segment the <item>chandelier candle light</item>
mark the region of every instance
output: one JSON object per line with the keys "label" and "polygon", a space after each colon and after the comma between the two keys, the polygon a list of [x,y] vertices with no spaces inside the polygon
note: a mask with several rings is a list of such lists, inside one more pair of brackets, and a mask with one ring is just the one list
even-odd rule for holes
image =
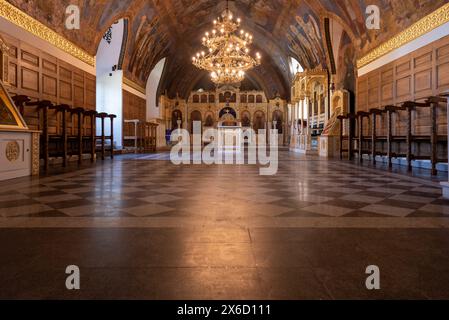
{"label": "chandelier candle light", "polygon": [[202,51],[197,53],[192,59],[193,63],[197,68],[209,71],[211,76],[212,81],[216,84],[234,84],[239,83],[244,79],[246,71],[260,65],[261,55],[257,52],[255,59],[249,55],[250,51],[247,47],[252,44],[253,36],[240,28],[241,18],[234,19],[232,12],[227,8],[223,13],[221,18],[213,21],[214,29],[210,32],[206,32],[202,40],[203,45],[208,48],[208,52]]}

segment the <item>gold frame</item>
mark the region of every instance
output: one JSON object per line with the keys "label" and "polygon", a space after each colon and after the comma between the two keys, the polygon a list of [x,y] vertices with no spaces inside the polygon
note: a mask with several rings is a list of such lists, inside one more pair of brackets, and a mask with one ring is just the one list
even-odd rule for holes
{"label": "gold frame", "polygon": [[0,124],[0,129],[22,129],[27,130],[28,128],[22,116],[18,110],[17,109],[14,103],[6,89],[1,80],[0,81],[0,98],[1,100],[3,92],[7,100],[5,102],[6,106],[11,112],[15,119],[17,123],[17,125],[4,125]]}

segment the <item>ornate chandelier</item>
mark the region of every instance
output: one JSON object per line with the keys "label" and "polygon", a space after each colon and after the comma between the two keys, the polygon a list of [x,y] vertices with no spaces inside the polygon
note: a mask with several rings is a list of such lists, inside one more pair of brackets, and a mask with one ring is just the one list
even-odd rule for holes
{"label": "ornate chandelier", "polygon": [[226,9],[218,19],[213,21],[214,27],[211,32],[206,32],[202,40],[202,44],[208,48],[208,52],[202,51],[197,53],[192,59],[193,63],[197,68],[209,71],[211,76],[211,80],[216,84],[233,84],[241,82],[244,78],[246,71],[260,65],[261,55],[257,52],[255,59],[249,55],[250,51],[247,47],[252,44],[253,36],[240,28],[241,18],[235,20],[231,11],[229,10],[227,5]]}

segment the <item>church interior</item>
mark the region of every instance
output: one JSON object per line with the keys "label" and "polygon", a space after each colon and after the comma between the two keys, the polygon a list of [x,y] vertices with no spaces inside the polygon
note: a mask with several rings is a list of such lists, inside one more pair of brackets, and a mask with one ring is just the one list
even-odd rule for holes
{"label": "church interior", "polygon": [[[328,0],[0,0],[0,299],[300,300],[367,299],[449,299],[449,180],[448,173],[449,43],[449,0],[374,0],[368,1]],[[275,174],[260,174],[265,163],[222,163],[218,157],[235,155],[257,149],[257,160],[269,158],[277,163]],[[172,158],[179,145],[193,152],[193,161],[177,163]],[[195,159],[195,150],[214,150],[215,164]]]}

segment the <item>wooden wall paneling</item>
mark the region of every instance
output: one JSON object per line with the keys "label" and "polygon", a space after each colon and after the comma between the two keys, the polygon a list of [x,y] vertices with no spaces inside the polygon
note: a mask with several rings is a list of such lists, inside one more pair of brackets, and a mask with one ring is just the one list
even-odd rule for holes
{"label": "wooden wall paneling", "polygon": [[[56,104],[60,104],[64,103],[70,106],[82,107],[86,109],[96,110],[96,77],[79,69],[75,66],[69,64],[36,48],[6,34],[0,32],[1,36],[5,39],[9,47],[9,84],[7,88],[12,95],[19,94],[28,96],[33,100],[49,100]],[[33,129],[39,129],[39,118],[36,108],[25,108],[25,120],[29,127]],[[58,129],[58,122],[54,115],[53,111],[49,111],[49,133],[55,133]]]}
{"label": "wooden wall paneling", "polygon": [[59,103],[64,104],[73,105],[73,72],[70,68],[66,63],[60,62],[59,65]]}
{"label": "wooden wall paneling", "polygon": [[20,47],[19,56],[20,65],[19,80],[19,88],[28,95],[35,95],[40,93],[41,81],[39,76],[41,72],[40,54],[38,50],[32,47],[25,44],[21,43]]}
{"label": "wooden wall paneling", "polygon": [[[375,95],[376,91],[380,89],[380,107],[390,104],[399,105],[408,100],[423,101],[430,96],[436,96],[441,93],[449,90],[449,36],[445,37],[394,61],[357,79],[357,110],[366,110],[366,99],[370,108],[375,107],[376,100]],[[417,108],[417,112],[412,112],[412,121],[413,133],[417,135],[429,135],[431,130],[430,112],[429,108]],[[443,135],[447,133],[447,109],[443,104],[437,111],[437,133]],[[406,119],[402,112],[394,115],[394,126],[398,132],[403,132]],[[379,83],[375,81],[380,74]],[[381,122],[378,127],[382,127]]]}
{"label": "wooden wall paneling", "polygon": [[[146,121],[146,100],[139,97],[123,89],[123,120],[132,120],[137,119],[142,121]],[[133,126],[128,124],[123,124],[124,132],[124,136],[130,136],[134,135]]]}
{"label": "wooden wall paneling", "polygon": [[52,101],[53,103],[57,103],[58,95],[58,63],[56,58],[52,56],[46,54],[42,54],[42,98]]}
{"label": "wooden wall paneling", "polygon": [[375,72],[369,76],[368,79],[368,107],[371,108],[376,108],[380,106],[380,74],[379,72]]}
{"label": "wooden wall paneling", "polygon": [[395,104],[401,103],[407,101],[412,100],[412,70],[411,72],[412,67],[410,59],[411,57],[407,56],[399,60],[395,68],[395,74],[396,82],[395,87],[396,91]]}
{"label": "wooden wall paneling", "polygon": [[436,91],[441,92],[449,90],[449,43],[438,43],[435,50],[436,60]]}
{"label": "wooden wall paneling", "polygon": [[358,102],[358,107],[356,111],[367,111],[368,108],[369,110],[368,101],[368,77],[365,77],[361,79],[362,80],[358,83],[359,89]]}
{"label": "wooden wall paneling", "polygon": [[431,96],[433,91],[433,47],[426,47],[422,49],[415,52],[414,56],[412,56],[413,70],[413,89],[414,100],[417,100]]}
{"label": "wooden wall paneling", "polygon": [[394,67],[390,65],[387,66],[381,70],[380,81],[380,85],[381,87],[380,92],[381,96],[380,101],[381,106],[389,105],[394,104],[395,87],[394,84]]}
{"label": "wooden wall paneling", "polygon": [[74,106],[79,107],[79,106],[83,106],[85,104],[84,91],[84,81],[85,83],[83,71],[79,70],[75,70],[73,74],[73,90]]}
{"label": "wooden wall paneling", "polygon": [[85,101],[84,106],[86,109],[95,110],[96,108],[96,80],[95,76],[85,73],[84,74],[84,93]]}
{"label": "wooden wall paneling", "polygon": [[4,36],[5,41],[8,43],[9,47],[9,72],[8,77],[9,86],[10,84],[12,90],[16,90],[18,89],[19,81],[19,74],[18,76],[19,70],[18,62],[19,46],[19,41],[13,38]]}

